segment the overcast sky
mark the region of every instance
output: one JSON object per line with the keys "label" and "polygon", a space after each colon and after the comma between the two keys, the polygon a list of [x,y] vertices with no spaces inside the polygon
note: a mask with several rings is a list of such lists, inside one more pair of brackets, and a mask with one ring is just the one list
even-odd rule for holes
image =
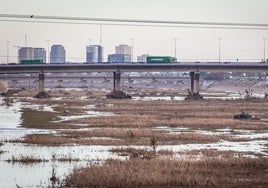
{"label": "overcast sky", "polygon": [[[206,22],[251,23],[268,24],[268,0],[0,0],[0,14],[14,14],[33,15],[99,18],[135,19],[150,20]],[[218,38],[221,38],[221,57],[222,61],[227,61],[239,59],[239,61],[260,61],[264,55],[264,42],[263,38],[267,38],[266,42],[268,47],[268,30],[236,29],[213,29],[173,27],[128,26],[127,26],[102,25],[102,44],[104,47],[104,57],[106,60],[108,54],[115,53],[115,46],[121,44],[127,44],[131,46],[133,38],[134,48],[134,59],[139,55],[143,54],[158,55],[164,55],[175,56],[175,42],[174,38],[177,38],[177,49],[176,53],[178,60],[208,61],[217,61],[219,52],[219,42]],[[67,61],[85,62],[86,56],[86,47],[91,39],[91,44],[100,44],[100,26],[87,24],[66,24],[44,23],[24,23],[0,21],[0,63],[5,63],[7,60],[7,45],[6,41],[10,41],[9,48],[9,62],[17,62],[17,50],[14,46],[25,46],[25,34],[27,34],[27,46],[48,48],[48,44],[47,40],[50,40],[50,45],[55,44],[62,44],[66,48]]]}

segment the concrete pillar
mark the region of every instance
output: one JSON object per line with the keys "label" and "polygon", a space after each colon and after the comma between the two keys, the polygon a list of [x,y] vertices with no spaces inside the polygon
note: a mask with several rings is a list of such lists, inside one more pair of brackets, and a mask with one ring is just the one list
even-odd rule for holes
{"label": "concrete pillar", "polygon": [[192,95],[194,92],[194,78],[195,72],[190,72],[191,86],[190,91]]}
{"label": "concrete pillar", "polygon": [[120,91],[120,85],[121,73],[119,72],[113,72],[114,84],[114,91],[116,92]]}
{"label": "concrete pillar", "polygon": [[197,94],[199,94],[199,83],[200,73],[198,72],[196,73],[194,73],[194,85],[193,83],[194,87],[194,91],[193,89],[194,92],[192,93]]}
{"label": "concrete pillar", "polygon": [[39,73],[39,92],[44,92],[44,80],[45,80],[44,76],[44,72],[43,71]]}

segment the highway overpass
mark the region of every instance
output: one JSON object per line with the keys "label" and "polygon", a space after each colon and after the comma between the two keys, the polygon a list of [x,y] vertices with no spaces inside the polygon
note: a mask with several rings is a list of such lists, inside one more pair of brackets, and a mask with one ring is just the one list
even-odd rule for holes
{"label": "highway overpass", "polygon": [[257,62],[255,63],[247,62],[231,63],[233,62],[215,63],[207,63],[193,62],[191,63],[179,63],[157,64],[130,63],[112,64],[108,63],[90,64],[40,64],[24,65],[20,64],[10,65],[0,65],[0,74],[10,74],[33,73],[39,73],[39,92],[44,91],[44,85],[45,73],[76,73],[99,72],[113,72],[114,88],[115,92],[119,93],[120,89],[120,81],[122,72],[190,72],[191,86],[190,92],[193,94],[199,94],[199,80],[200,72],[268,72],[268,63],[263,63]]}
{"label": "highway overpass", "polygon": [[268,63],[264,63],[256,62],[257,63],[247,62],[232,63],[227,62],[221,63],[202,63],[197,62],[193,63],[180,63],[158,64],[140,64],[136,63],[106,64],[102,63],[98,64],[42,64],[24,65],[18,64],[12,65],[0,64],[0,74],[13,73],[38,73],[42,72],[51,73],[65,73],[72,72],[70,73],[95,72],[169,72],[173,71],[182,72],[264,72],[268,71]]}

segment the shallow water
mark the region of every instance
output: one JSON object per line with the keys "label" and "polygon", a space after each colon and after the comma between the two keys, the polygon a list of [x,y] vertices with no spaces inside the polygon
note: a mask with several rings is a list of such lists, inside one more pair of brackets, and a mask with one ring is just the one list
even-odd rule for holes
{"label": "shallow water", "polygon": [[[107,151],[112,147],[104,146],[74,146],[48,147],[44,147],[29,145],[18,143],[6,143],[0,149],[5,152],[0,155],[0,164],[1,168],[0,173],[0,187],[15,187],[16,184],[22,187],[46,187],[52,184],[49,179],[51,178],[52,174],[52,169],[54,169],[57,177],[62,182],[64,178],[71,172],[74,167],[80,167],[94,163],[98,163],[99,161],[103,161],[109,158],[119,158],[119,157]],[[35,163],[27,164],[15,163],[13,164],[6,161],[13,157],[18,158],[25,157],[29,156],[40,159],[48,160],[48,162]],[[56,160],[52,160],[54,155],[56,159],[63,157],[70,157],[73,159],[79,159],[79,161],[71,162],[60,162]]]}
{"label": "shallow water", "polygon": [[[40,147],[40,146],[8,142],[11,141],[21,139],[28,134],[52,134],[58,131],[52,130],[29,129],[20,127],[21,119],[21,114],[20,110],[23,108],[29,108],[44,111],[53,111],[53,106],[41,105],[32,105],[28,103],[15,102],[10,106],[6,106],[0,97],[0,142],[5,143],[0,148],[1,153],[0,156],[0,187],[5,188],[16,187],[17,185],[21,187],[51,187],[52,183],[50,179],[52,175],[52,171],[54,168],[57,177],[61,181],[71,172],[74,167],[79,167],[105,160],[109,158],[122,158],[108,151],[113,147],[105,146],[78,146],[74,145],[70,146],[52,147]],[[9,163],[6,161],[12,159],[12,157],[19,158],[27,156],[46,160],[49,162],[33,163],[28,165],[19,163]],[[69,157],[73,159],[79,159],[79,162],[61,162],[53,160],[53,155],[57,158],[65,157]],[[114,115],[112,114],[104,114],[92,111],[88,111],[86,116],[92,117],[104,115]],[[95,107],[90,105],[86,109],[92,109]]]}

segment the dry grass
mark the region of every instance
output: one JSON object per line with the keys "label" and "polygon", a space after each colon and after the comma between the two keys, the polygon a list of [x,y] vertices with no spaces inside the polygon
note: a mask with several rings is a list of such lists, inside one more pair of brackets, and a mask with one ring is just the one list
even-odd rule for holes
{"label": "dry grass", "polygon": [[109,117],[99,117],[87,119],[83,119],[72,121],[72,123],[81,123],[88,124],[89,127],[131,127],[135,128],[140,127],[168,126],[177,127],[189,127],[195,129],[201,128],[204,129],[213,129],[230,127],[231,128],[255,129],[268,129],[267,122],[257,121],[243,121],[233,120],[233,115],[243,111],[250,113],[257,114],[259,118],[264,118],[268,117],[268,103],[265,101],[247,101],[249,102],[241,101],[197,101],[199,102],[188,101],[116,101],[108,100],[104,102],[115,104],[111,106],[103,105],[98,105],[96,110],[112,112],[118,115],[117,116]]}
{"label": "dry grass", "polygon": [[[193,143],[210,143],[219,141],[221,139],[231,141],[250,141],[250,139],[242,138],[237,138],[232,135],[207,135],[191,132],[176,134],[171,134],[166,131],[162,131],[151,129],[155,127],[162,126],[177,128],[189,128],[189,131],[194,130],[203,130],[218,131],[214,129],[236,129],[251,130],[257,132],[268,130],[268,124],[265,120],[268,116],[268,101],[264,100],[252,100],[248,101],[240,100],[228,101],[215,100],[193,101],[145,101],[123,100],[114,100],[104,99],[99,96],[93,99],[92,98],[95,94],[90,93],[88,99],[84,100],[77,100],[76,96],[71,94],[66,97],[62,91],[57,95],[64,96],[61,101],[48,99],[31,101],[40,104],[49,104],[58,105],[55,109],[59,112],[40,112],[28,109],[23,110],[22,118],[24,127],[51,129],[58,129],[81,128],[80,124],[84,124],[88,126],[82,128],[101,128],[91,130],[61,131],[56,135],[27,135],[23,142],[44,145],[50,145],[52,146],[74,144],[91,145],[145,145],[147,146],[151,144],[151,138],[155,138],[157,145],[171,145]],[[86,105],[96,105],[96,111],[111,112],[117,116],[103,117],[95,117],[80,119],[58,123],[52,122],[59,119],[57,116],[63,114],[63,110],[67,108],[70,115],[77,114],[83,114]],[[233,119],[233,115],[242,111],[258,115],[262,120],[254,120],[242,121]],[[77,96],[82,96],[81,92]]]}
{"label": "dry grass", "polygon": [[166,131],[155,130],[145,129],[108,129],[94,129],[89,131],[83,130],[71,130],[61,131],[60,134],[38,134],[26,135],[25,139],[21,142],[42,145],[55,146],[72,144],[87,145],[112,145],[116,146],[121,145],[151,145],[151,139],[154,138],[155,144],[160,145],[170,145],[188,143],[212,143],[220,140],[222,138],[220,136],[212,135],[207,135],[196,133],[190,133],[172,134]]}
{"label": "dry grass", "polygon": [[135,159],[125,161],[111,160],[106,161],[102,166],[94,165],[93,166],[80,169],[75,169],[71,175],[67,177],[66,184],[70,187],[115,187],[119,188],[128,187],[190,187],[211,187],[215,188],[220,187],[232,188],[251,187],[268,187],[268,177],[267,173],[268,169],[268,158],[262,158],[257,159],[247,158],[228,158],[228,160],[222,159],[204,159],[196,161],[186,160],[169,160],[153,159],[151,160]]}

